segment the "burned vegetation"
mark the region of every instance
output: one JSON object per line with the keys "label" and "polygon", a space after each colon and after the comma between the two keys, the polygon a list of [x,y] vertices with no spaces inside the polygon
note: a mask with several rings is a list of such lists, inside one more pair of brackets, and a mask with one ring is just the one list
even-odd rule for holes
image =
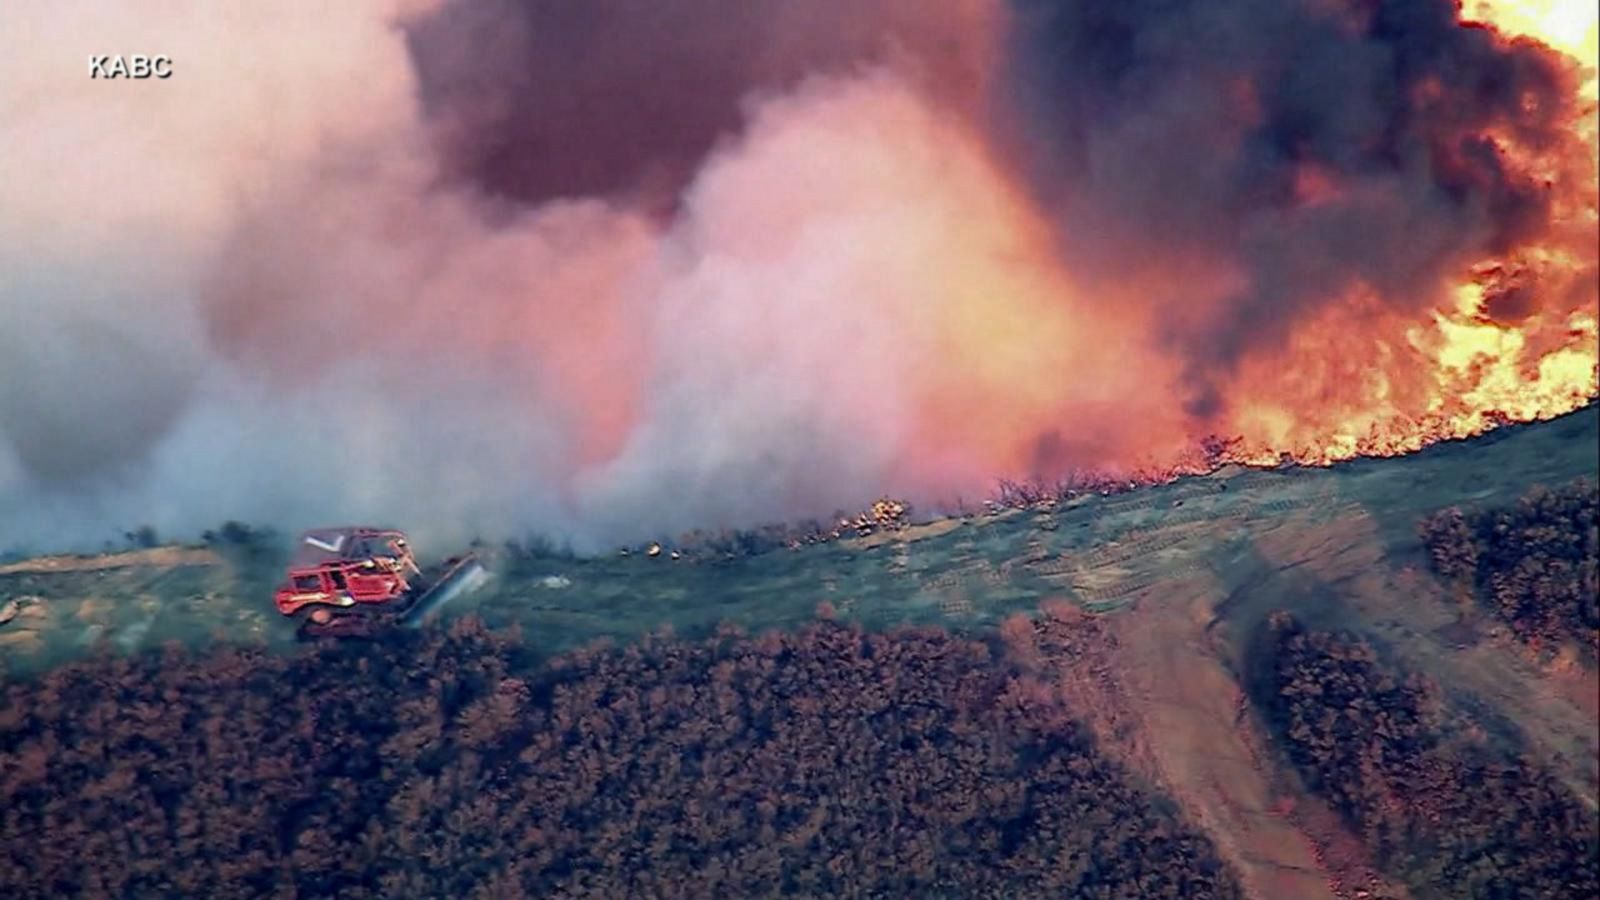
{"label": "burned vegetation", "polygon": [[1287,758],[1311,790],[1328,800],[1358,833],[1381,866],[1415,887],[1419,896],[1590,898],[1600,895],[1600,824],[1589,809],[1537,759],[1493,743],[1469,725],[1455,720],[1437,684],[1386,665],[1371,645],[1350,635],[1308,630],[1287,613],[1277,613],[1265,628],[1256,651],[1257,698]]}
{"label": "burned vegetation", "polygon": [[623,648],[597,647],[547,660],[530,659],[518,639],[463,620],[448,630],[389,643],[314,648],[290,658],[246,648],[86,661],[6,686],[0,709],[0,882],[7,897],[223,895],[378,896],[710,897],[723,896],[1236,897],[1237,885],[1209,844],[1099,752],[1058,696],[1028,683],[986,643],[926,629],[874,634],[823,621],[797,633],[748,637],[729,630],[693,643],[661,635]]}
{"label": "burned vegetation", "polygon": [[1558,489],[1536,488],[1511,506],[1469,511],[1451,508],[1424,521],[1422,531],[1435,571],[1465,599],[1470,598],[1507,624],[1522,642],[1544,649],[1570,643],[1586,649],[1591,659],[1600,645],[1600,494],[1594,481],[1582,479]]}

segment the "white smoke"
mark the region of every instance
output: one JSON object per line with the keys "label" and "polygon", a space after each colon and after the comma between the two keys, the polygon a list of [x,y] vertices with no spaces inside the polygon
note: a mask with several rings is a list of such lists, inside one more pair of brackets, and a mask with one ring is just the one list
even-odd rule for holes
{"label": "white smoke", "polygon": [[[99,4],[39,3],[14,11],[0,39],[0,120],[8,137],[0,151],[0,548],[94,545],[141,524],[181,537],[232,518],[286,529],[353,521],[393,523],[440,542],[537,530],[586,548],[671,530],[788,519],[859,503],[880,490],[912,486],[918,374],[941,364],[931,313],[955,287],[930,274],[929,258],[962,270],[1009,271],[1005,247],[971,240],[970,223],[992,215],[1001,191],[975,143],[909,84],[883,68],[804,84],[788,94],[752,102],[748,129],[705,162],[668,226],[595,198],[517,210],[440,180],[396,16],[413,11],[388,3],[233,5],[167,2],[112,14]],[[167,53],[176,73],[164,82],[89,81],[84,57],[101,52]],[[942,478],[977,474],[956,455],[942,462]]]}

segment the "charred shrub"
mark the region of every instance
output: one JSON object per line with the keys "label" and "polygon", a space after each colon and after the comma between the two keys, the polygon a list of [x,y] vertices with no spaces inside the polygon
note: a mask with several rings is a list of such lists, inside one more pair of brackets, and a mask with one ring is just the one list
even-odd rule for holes
{"label": "charred shrub", "polygon": [[1593,651],[1600,646],[1600,518],[1600,495],[1594,482],[1584,479],[1557,490],[1537,488],[1512,506],[1466,512],[1450,508],[1422,522],[1421,530],[1436,572],[1465,597],[1470,597],[1507,624],[1521,640],[1539,647],[1572,641]]}
{"label": "charred shrub", "polygon": [[245,565],[258,566],[270,563],[274,565],[279,564],[279,557],[285,552],[281,538],[277,532],[269,528],[254,526],[230,519],[218,528],[204,531],[201,536],[202,543],[225,557]]}
{"label": "charred shrub", "polygon": [[6,688],[0,707],[0,881],[9,896],[216,896],[280,892],[309,896],[755,897],[760,896],[1239,896],[1210,846],[1106,760],[1053,699],[1019,683],[982,643],[924,629],[874,635],[824,622],[799,633],[747,637],[729,629],[695,643],[659,636],[622,648],[593,647],[534,665],[514,639],[462,622],[449,631],[381,645],[321,647],[291,658],[246,649],[83,662]]}
{"label": "charred shrub", "polygon": [[1356,827],[1381,864],[1421,889],[1449,896],[1514,897],[1594,897],[1600,889],[1596,860],[1600,850],[1600,828],[1591,812],[1539,762],[1452,738],[1437,685],[1385,666],[1371,646],[1349,635],[1307,630],[1287,614],[1277,613],[1268,626],[1255,659],[1261,703],[1284,752],[1312,790],[1325,797]]}
{"label": "charred shrub", "polygon": [[161,540],[156,530],[151,525],[144,525],[132,531],[125,532],[124,539],[129,549],[149,549],[159,546]]}

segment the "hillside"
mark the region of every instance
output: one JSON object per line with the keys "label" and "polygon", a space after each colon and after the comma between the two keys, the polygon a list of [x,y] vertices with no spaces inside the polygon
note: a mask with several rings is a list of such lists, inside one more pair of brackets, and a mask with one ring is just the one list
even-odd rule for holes
{"label": "hillside", "polygon": [[[1407,895],[1407,882],[1381,857],[1384,844],[1361,840],[1338,796],[1312,789],[1274,741],[1275,714],[1262,713],[1260,640],[1274,611],[1290,610],[1302,628],[1349,632],[1368,644],[1381,664],[1430,679],[1476,742],[1531,759],[1592,818],[1600,789],[1600,688],[1591,654],[1525,645],[1515,632],[1434,573],[1420,523],[1440,510],[1512,505],[1534,485],[1561,485],[1600,474],[1600,410],[1592,407],[1555,421],[1513,428],[1403,458],[1358,461],[1330,469],[1230,470],[1110,497],[1090,496],[1057,507],[938,521],[904,531],[712,563],[635,556],[596,559],[498,554],[489,588],[449,609],[450,616],[477,615],[492,627],[519,625],[525,647],[542,659],[608,636],[624,643],[666,624],[685,639],[698,639],[725,622],[754,632],[809,624],[826,601],[832,618],[873,632],[899,625],[935,625],[976,636],[999,635],[1023,670],[1043,681],[1097,737],[1099,747],[1143,784],[1175,800],[1185,820],[1202,830],[1251,897]],[[17,601],[0,637],[5,667],[18,677],[89,656],[96,645],[131,652],[175,639],[198,649],[240,640],[292,652],[293,633],[270,609],[273,553],[165,547],[118,555],[24,560],[0,567],[0,604]],[[1045,604],[1070,628],[1029,632],[1013,615],[1037,612]]]}
{"label": "hillside", "polygon": [[[495,626],[520,623],[527,638],[547,652],[577,646],[599,637],[627,638],[669,623],[685,634],[728,620],[755,629],[808,622],[825,599],[845,618],[876,627],[899,623],[983,626],[1052,598],[1068,599],[1095,612],[1137,605],[1143,612],[1180,606],[1191,592],[1227,593],[1277,567],[1310,573],[1354,554],[1379,559],[1399,574],[1424,562],[1416,522],[1445,506],[1503,503],[1536,484],[1555,484],[1596,473],[1600,407],[1592,407],[1552,422],[1509,428],[1476,440],[1439,445],[1410,457],[1352,462],[1333,468],[1231,469],[1108,497],[1090,495],[1051,510],[1012,510],[928,523],[898,535],[879,535],[708,563],[642,557],[573,558],[558,554],[490,554],[498,575],[486,590],[453,606],[451,614],[476,613]],[[36,598],[0,634],[8,663],[26,668],[71,657],[103,636],[126,649],[173,640],[208,642],[219,628],[234,638],[286,644],[293,635],[271,609],[270,592],[280,570],[279,547],[248,554],[199,548],[163,547],[103,556],[42,557],[0,564],[0,598]]]}

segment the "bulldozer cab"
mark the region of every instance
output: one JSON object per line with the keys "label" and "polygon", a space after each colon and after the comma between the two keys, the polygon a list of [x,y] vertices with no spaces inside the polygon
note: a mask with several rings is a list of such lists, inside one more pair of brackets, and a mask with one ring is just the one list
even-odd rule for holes
{"label": "bulldozer cab", "polygon": [[412,588],[411,577],[420,573],[404,533],[392,530],[357,528],[311,530],[303,535],[289,566],[285,583],[277,592],[277,607],[287,616],[304,606],[322,604],[341,606],[384,603],[404,597]]}
{"label": "bulldozer cab", "polygon": [[416,626],[426,622],[455,597],[476,589],[490,576],[472,554],[446,558],[424,575],[403,532],[374,528],[331,528],[304,532],[274,599],[278,612],[300,622],[300,636],[369,636],[388,626]]}

